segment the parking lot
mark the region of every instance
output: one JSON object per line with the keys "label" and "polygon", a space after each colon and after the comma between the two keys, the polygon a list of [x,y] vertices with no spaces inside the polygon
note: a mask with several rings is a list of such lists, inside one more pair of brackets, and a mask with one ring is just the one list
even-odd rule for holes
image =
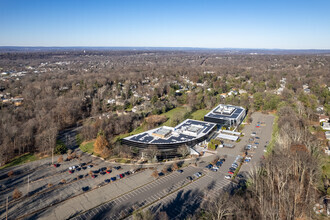
{"label": "parking lot", "polygon": [[[170,219],[185,219],[189,214],[193,214],[196,209],[198,208],[205,197],[205,195],[218,196],[221,194],[221,189],[228,187],[228,188],[235,187],[236,183],[225,178],[237,157],[239,155],[244,156],[246,151],[244,149],[247,145],[254,144],[258,139],[258,146],[247,151],[249,157],[250,155],[252,160],[243,163],[238,174],[243,174],[243,178],[247,177],[248,173],[253,167],[258,165],[264,154],[265,147],[271,138],[274,116],[262,114],[257,112],[252,115],[253,121],[250,125],[246,125],[243,130],[244,136],[242,137],[240,142],[236,143],[234,148],[218,148],[216,155],[202,159],[198,165],[203,170],[204,176],[191,184],[168,196],[160,200],[148,207],[153,213],[162,212],[166,212]],[[217,156],[221,158],[225,156],[226,160],[221,166],[218,171],[211,171],[211,169],[204,168]],[[256,133],[255,137],[259,137],[259,139],[254,138],[252,143],[249,139],[254,131]],[[132,217],[127,218],[132,220]]]}
{"label": "parking lot", "polygon": [[[195,207],[201,202],[206,191],[216,193],[222,188],[234,183],[225,178],[237,157],[245,154],[244,148],[248,145],[258,146],[246,151],[252,160],[242,164],[240,174],[248,171],[259,162],[264,153],[264,146],[270,141],[274,117],[270,115],[264,115],[260,113],[254,113],[252,124],[246,125],[243,131],[244,135],[234,148],[218,148],[214,155],[200,158],[196,166],[183,167],[183,174],[176,171],[155,180],[151,175],[153,171],[149,169],[133,174],[128,175],[124,173],[139,167],[128,165],[121,165],[121,169],[117,170],[112,167],[115,165],[83,153],[80,159],[75,159],[61,163],[59,167],[51,166],[51,159],[49,158],[13,168],[0,171],[0,183],[1,187],[0,196],[0,217],[5,219],[5,202],[8,195],[9,199],[9,218],[31,217],[43,219],[64,219],[68,218],[89,219],[95,216],[105,217],[116,219],[119,214],[125,216],[137,208],[142,208],[149,204],[149,208],[155,211],[165,210],[171,218],[183,219],[186,213],[193,212]],[[226,159],[217,171],[205,168],[216,156]],[[23,194],[23,198],[16,200],[10,199],[15,188],[19,189]],[[69,173],[69,168],[78,165],[82,166]],[[13,170],[15,174],[11,177],[7,177],[8,170]],[[124,174],[125,178],[117,180],[118,174]],[[202,177],[195,177],[196,172],[202,172]],[[158,165],[158,171],[162,170],[162,165]],[[111,177],[117,177],[116,181],[111,181]],[[188,177],[195,178],[192,182]],[[110,168],[112,173],[107,172]],[[249,140],[253,136],[253,141]],[[88,168],[88,164],[93,166]]]}
{"label": "parking lot", "polygon": [[[102,160],[88,155],[83,155],[80,159],[74,159],[70,161],[62,162],[59,167],[51,166],[51,159],[47,159],[35,162],[30,165],[30,169],[25,165],[17,167],[13,169],[15,174],[11,177],[7,177],[7,170],[1,172],[2,177],[0,181],[1,188],[0,195],[1,206],[0,207],[0,216],[5,217],[5,210],[6,198],[9,198],[8,212],[10,217],[17,218],[33,212],[50,206],[82,194],[86,191],[90,191],[108,183],[104,181],[116,177],[116,182],[125,182],[118,191],[128,191],[134,189],[139,182],[138,180],[133,182],[125,180],[132,176],[133,180],[136,174],[128,175],[124,173],[138,167],[121,165],[121,169],[117,170],[112,167],[111,173],[99,172],[100,169],[110,170],[108,168],[113,165]],[[15,200],[11,199],[15,188],[22,192],[22,198]],[[80,168],[75,169],[69,174],[69,167],[77,166],[80,164],[86,164]],[[149,173],[148,177],[140,178],[144,180],[141,184],[152,180]],[[118,179],[118,174],[126,175],[123,179]]]}

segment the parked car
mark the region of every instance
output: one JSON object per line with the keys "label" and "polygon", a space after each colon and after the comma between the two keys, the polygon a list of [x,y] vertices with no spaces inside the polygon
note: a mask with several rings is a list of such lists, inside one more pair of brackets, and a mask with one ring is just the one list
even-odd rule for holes
{"label": "parked car", "polygon": [[182,173],[183,173],[183,170],[179,169],[181,170],[177,170],[177,172]]}
{"label": "parked car", "polygon": [[74,171],[75,170],[69,170],[69,172],[71,175]]}
{"label": "parked car", "polygon": [[128,175],[132,174],[131,173],[130,171],[127,171],[123,174]]}
{"label": "parked car", "polygon": [[255,137],[255,139],[260,139],[260,137]]}
{"label": "parked car", "polygon": [[252,160],[250,159],[245,159],[245,162],[250,162]]}
{"label": "parked car", "polygon": [[110,174],[112,171],[110,170],[106,170],[106,173]]}
{"label": "parked car", "polygon": [[116,181],[116,177],[111,177],[110,180],[113,181],[111,182]]}
{"label": "parked car", "polygon": [[117,170],[121,169],[121,166],[116,166],[113,168]]}
{"label": "parked car", "polygon": [[245,177],[241,174],[239,174],[235,177],[242,178],[243,178]]}
{"label": "parked car", "polygon": [[86,187],[82,187],[83,192],[84,191],[88,191],[89,190],[89,186],[84,186]]}
{"label": "parked car", "polygon": [[202,174],[199,172],[198,172],[193,175],[197,178],[201,177]]}
{"label": "parked car", "polygon": [[124,177],[122,174],[118,174],[116,177],[118,178],[116,179],[120,179]]}
{"label": "parked car", "polygon": [[233,177],[231,175],[227,175],[223,178],[227,179],[231,179]]}
{"label": "parked car", "polygon": [[104,182],[106,183],[110,183],[110,179],[105,179]]}
{"label": "parked car", "polygon": [[230,171],[227,172],[230,174],[234,174],[234,172]]}
{"label": "parked car", "polygon": [[214,166],[212,164],[208,164],[206,167],[208,169],[210,169]]}
{"label": "parked car", "polygon": [[256,142],[253,144],[258,145],[259,145],[259,142]]}
{"label": "parked car", "polygon": [[192,181],[194,179],[190,176],[186,177],[187,180]]}
{"label": "parked car", "polygon": [[56,163],[52,165],[56,168],[60,165],[58,164],[56,164]]}
{"label": "parked car", "polygon": [[224,163],[222,161],[218,161],[216,164],[217,167],[219,167]]}
{"label": "parked car", "polygon": [[233,163],[232,166],[232,167],[237,168],[238,166],[238,164],[237,163]]}
{"label": "parked car", "polygon": [[230,166],[229,170],[234,172],[236,169],[237,168],[231,167]]}
{"label": "parked car", "polygon": [[91,176],[93,179],[96,178],[96,175],[91,175]]}
{"label": "parked car", "polygon": [[94,166],[92,165],[88,165],[87,168],[92,168]]}
{"label": "parked car", "polygon": [[256,132],[252,132],[251,135],[252,136],[256,136]]}

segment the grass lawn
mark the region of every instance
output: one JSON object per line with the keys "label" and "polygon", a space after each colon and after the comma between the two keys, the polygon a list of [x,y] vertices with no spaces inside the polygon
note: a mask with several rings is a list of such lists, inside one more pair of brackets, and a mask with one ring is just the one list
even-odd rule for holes
{"label": "grass lawn", "polygon": [[276,114],[275,117],[273,124],[273,130],[271,140],[268,145],[267,147],[267,151],[266,155],[270,153],[275,145],[276,140],[278,136],[279,131],[278,124],[278,117]]}
{"label": "grass lawn", "polygon": [[91,141],[84,142],[80,144],[79,148],[84,152],[86,152],[92,154],[93,152],[93,147],[95,140],[91,140]]}
{"label": "grass lawn", "polygon": [[188,109],[185,107],[177,107],[173,109],[165,113],[164,113],[160,115],[165,115],[168,119],[164,124],[163,122],[162,126],[172,126],[173,124],[173,120],[175,115],[181,114],[183,115],[188,112]]}
{"label": "grass lawn", "polygon": [[330,175],[330,157],[326,156],[325,161],[322,167],[323,175],[328,177],[329,179]]}
{"label": "grass lawn", "polygon": [[[172,121],[175,115],[180,114],[184,115],[184,114],[188,112],[188,109],[184,107],[177,107],[165,113],[162,114],[160,114],[165,116],[169,119],[160,126],[172,126]],[[145,131],[149,129],[147,129],[147,125],[148,124],[144,123],[143,124],[135,129],[131,132],[129,133],[121,134],[117,136],[112,139],[112,143],[114,143],[126,137],[144,132]]]}
{"label": "grass lawn", "polygon": [[39,157],[34,154],[30,153],[27,153],[21,156],[19,156],[15,158],[8,163],[1,167],[0,168],[0,169],[4,169],[5,168],[14,166],[22,164],[29,162],[30,162],[40,159]]}
{"label": "grass lawn", "polygon": [[211,110],[201,109],[199,110],[198,110],[192,113],[191,116],[192,114],[192,119],[196,120],[200,120],[203,121],[204,119],[204,115],[205,115]]}

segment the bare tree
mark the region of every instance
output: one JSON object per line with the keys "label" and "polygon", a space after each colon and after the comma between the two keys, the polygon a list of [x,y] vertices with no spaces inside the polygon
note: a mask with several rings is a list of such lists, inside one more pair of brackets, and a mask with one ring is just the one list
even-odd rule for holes
{"label": "bare tree", "polygon": [[160,152],[157,147],[158,146],[152,145],[150,146],[146,149],[145,154],[148,159],[149,160],[153,161],[157,161],[157,156],[158,156]]}
{"label": "bare tree", "polygon": [[183,158],[185,158],[190,154],[190,150],[188,146],[184,145],[180,146],[177,150],[177,152],[181,155],[182,155]]}

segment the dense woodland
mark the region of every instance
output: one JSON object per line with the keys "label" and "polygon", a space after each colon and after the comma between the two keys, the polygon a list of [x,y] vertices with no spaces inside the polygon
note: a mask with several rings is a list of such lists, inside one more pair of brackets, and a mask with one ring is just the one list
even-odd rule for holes
{"label": "dense woodland", "polygon": [[[81,140],[89,140],[95,138],[101,129],[104,133],[109,143],[113,143],[112,138],[117,135],[129,132],[145,121],[145,117],[162,113],[178,106],[187,106],[191,112],[200,109],[209,109],[219,103],[227,103],[244,106],[250,110],[275,110],[280,106],[289,104],[296,107],[298,99],[309,120],[316,119],[315,108],[320,105],[324,107],[325,114],[329,114],[330,57],[325,55],[233,55],[202,52],[142,51],[58,51],[56,52],[16,52],[0,54],[0,73],[1,71],[0,91],[2,102],[0,106],[1,121],[0,126],[0,160],[2,164],[14,157],[27,152],[48,153],[56,146],[56,138],[59,131],[69,127],[82,125]],[[283,77],[287,78],[285,88],[280,95],[275,94]],[[19,97],[24,99],[20,106],[3,101]],[[233,90],[243,90],[242,94],[232,95],[225,97],[220,96]],[[308,95],[303,92],[303,84],[308,84],[311,91]],[[148,127],[157,126],[153,124]]]}

